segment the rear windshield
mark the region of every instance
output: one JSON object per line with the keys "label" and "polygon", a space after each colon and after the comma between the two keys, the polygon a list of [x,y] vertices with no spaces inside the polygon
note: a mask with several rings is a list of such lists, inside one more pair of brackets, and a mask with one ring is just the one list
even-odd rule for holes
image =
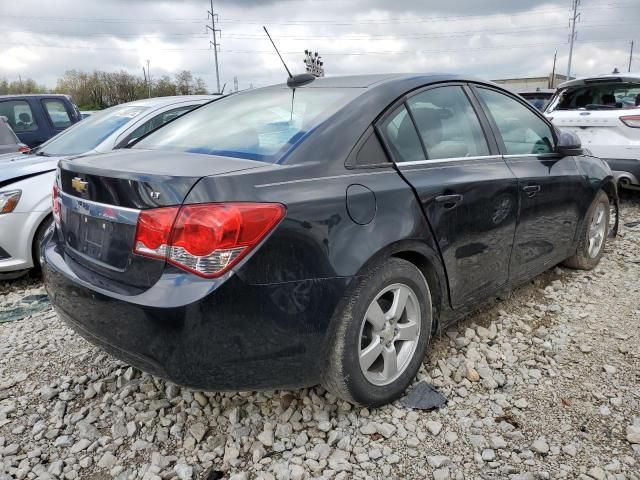
{"label": "rear windshield", "polygon": [[183,116],[147,136],[137,143],[133,148],[175,151],[227,156],[272,162],[277,162],[283,154],[303,139],[306,134],[360,93],[360,89],[316,88],[268,88],[231,95],[213,102]]}
{"label": "rear windshield", "polygon": [[603,110],[632,109],[640,107],[640,82],[636,83],[619,83],[611,83],[595,84],[567,87],[559,90],[557,94],[552,100],[546,112],[551,112],[557,110]]}
{"label": "rear windshield", "polygon": [[118,129],[145,111],[148,107],[134,106],[117,106],[94,114],[61,133],[45,144],[38,150],[39,154],[50,156],[64,156],[85,153],[95,148]]}

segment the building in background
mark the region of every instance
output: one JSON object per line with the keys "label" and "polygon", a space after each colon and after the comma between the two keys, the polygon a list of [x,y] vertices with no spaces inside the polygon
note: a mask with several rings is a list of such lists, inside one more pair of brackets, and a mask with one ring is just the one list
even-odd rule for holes
{"label": "building in background", "polygon": [[551,75],[539,77],[511,78],[507,79],[497,79],[492,81],[516,93],[527,91],[534,91],[538,89],[542,90],[547,89],[555,89],[560,84],[566,81],[567,79],[566,75],[556,74],[552,77]]}

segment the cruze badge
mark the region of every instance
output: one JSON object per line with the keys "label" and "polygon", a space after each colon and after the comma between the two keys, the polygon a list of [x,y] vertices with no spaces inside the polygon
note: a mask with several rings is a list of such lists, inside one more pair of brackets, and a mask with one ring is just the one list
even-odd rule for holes
{"label": "cruze badge", "polygon": [[79,193],[83,193],[87,191],[88,187],[88,182],[84,181],[80,178],[75,176],[72,180],[71,185],[73,189]]}

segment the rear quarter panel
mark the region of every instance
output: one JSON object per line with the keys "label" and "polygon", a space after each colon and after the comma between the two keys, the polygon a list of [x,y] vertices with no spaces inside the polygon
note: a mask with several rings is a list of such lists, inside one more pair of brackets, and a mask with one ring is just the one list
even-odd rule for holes
{"label": "rear quarter panel", "polygon": [[[236,269],[236,273],[251,284],[266,284],[302,280],[357,276],[375,255],[399,242],[416,241],[435,253],[437,248],[413,192],[392,166],[381,168],[352,171],[343,170],[340,175],[323,175],[321,169],[307,165],[298,167],[274,166],[267,170],[241,172],[228,176],[205,177],[195,186],[184,203],[238,201],[279,202],[287,207],[286,217],[259,249]],[[347,189],[351,185],[362,185],[374,193],[375,200],[364,190],[352,202],[364,201],[373,213],[371,221],[363,225],[357,223],[350,217],[346,204]]]}

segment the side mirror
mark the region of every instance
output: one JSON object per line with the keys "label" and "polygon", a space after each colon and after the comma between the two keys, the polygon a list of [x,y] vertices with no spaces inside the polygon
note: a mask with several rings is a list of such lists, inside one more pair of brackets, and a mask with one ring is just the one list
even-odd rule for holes
{"label": "side mirror", "polygon": [[575,156],[583,154],[583,149],[581,145],[581,141],[579,137],[573,132],[569,131],[559,130],[558,141],[556,148],[556,152],[561,155],[566,156]]}

